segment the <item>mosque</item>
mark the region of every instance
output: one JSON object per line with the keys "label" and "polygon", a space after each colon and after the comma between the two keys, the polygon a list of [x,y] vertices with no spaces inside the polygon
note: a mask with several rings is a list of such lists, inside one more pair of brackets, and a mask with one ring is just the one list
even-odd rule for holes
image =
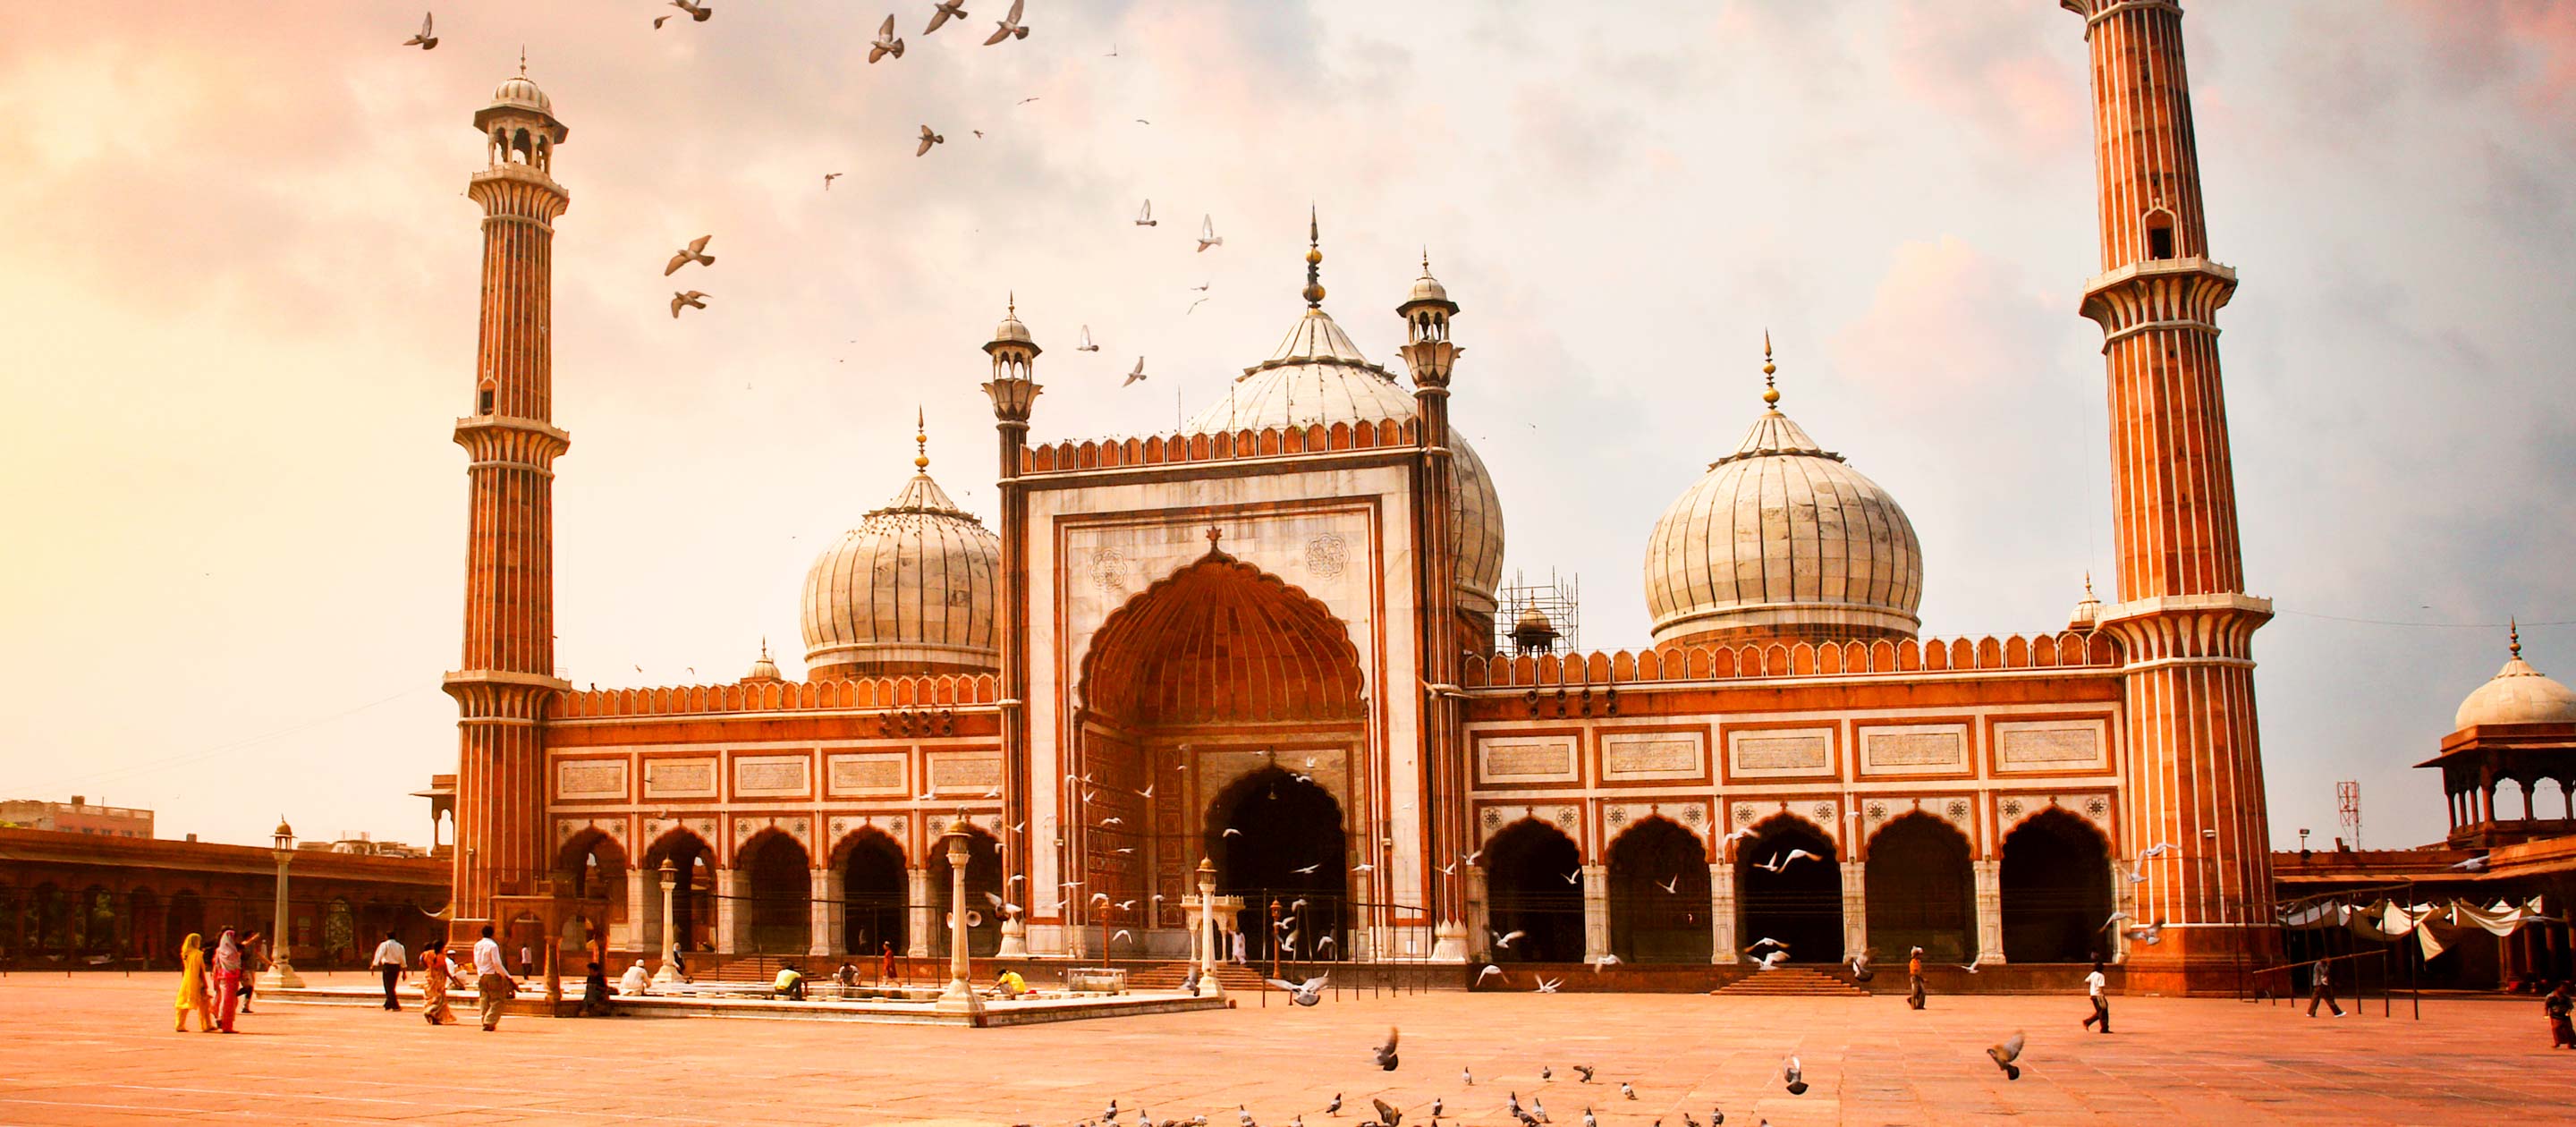
{"label": "mosque", "polygon": [[[1011,307],[984,344],[996,438],[998,528],[960,509],[916,456],[917,473],[811,564],[800,595],[807,678],[786,680],[766,652],[731,684],[581,691],[555,677],[550,484],[570,437],[551,423],[551,225],[570,203],[550,164],[570,132],[533,81],[511,77],[473,119],[488,153],[469,190],[487,216],[474,410],[454,427],[469,456],[470,522],[463,662],[444,682],[461,709],[452,914],[461,933],[548,901],[577,905],[621,958],[658,958],[664,942],[721,956],[945,953],[953,886],[943,840],[964,833],[970,949],[1032,959],[1176,958],[1190,950],[1202,879],[1252,954],[1385,962],[1736,963],[1758,938],[1820,964],[1868,951],[1985,967],[2123,960],[2132,992],[2231,989],[2243,964],[2278,952],[2249,642],[2271,607],[2244,592],[2215,321],[2237,280],[2208,247],[2177,6],[2169,0],[2063,0],[2082,20],[2093,76],[2102,272],[2085,284],[2083,311],[2104,330],[2117,569],[2112,592],[2008,637],[1919,637],[1926,560],[1897,497],[1783,411],[1774,388],[1697,481],[1678,481],[1641,564],[1653,635],[1620,652],[1555,652],[1551,624],[1498,605],[1506,511],[1483,462],[1449,423],[1449,396],[1478,386],[1452,328],[1465,306],[1431,273],[1381,286],[1407,333],[1395,368],[1362,354],[1329,311],[1312,226],[1302,302],[1277,346],[1174,434],[1140,440],[1035,442],[1043,348]],[[2115,912],[2160,928],[2153,944],[2103,924]]]}

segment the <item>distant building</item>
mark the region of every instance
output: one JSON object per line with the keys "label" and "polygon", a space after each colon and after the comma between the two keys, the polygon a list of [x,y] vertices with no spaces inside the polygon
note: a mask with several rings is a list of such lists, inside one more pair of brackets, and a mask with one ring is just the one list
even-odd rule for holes
{"label": "distant building", "polygon": [[84,796],[76,795],[67,803],[38,800],[0,800],[0,823],[23,828],[97,836],[150,839],[154,837],[154,811],[90,804]]}

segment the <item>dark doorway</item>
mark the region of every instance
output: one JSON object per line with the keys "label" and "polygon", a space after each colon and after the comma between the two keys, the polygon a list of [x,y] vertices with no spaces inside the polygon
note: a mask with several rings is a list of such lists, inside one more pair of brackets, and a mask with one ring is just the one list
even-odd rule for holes
{"label": "dark doorway", "polygon": [[[1738,941],[1748,947],[1768,938],[1787,945],[1791,962],[1837,962],[1843,955],[1842,878],[1834,847],[1812,824],[1779,815],[1755,827],[1755,834],[1738,847],[1737,874],[1741,915]],[[1813,856],[1789,860],[1792,850],[1802,850]],[[1771,872],[1765,865],[1779,865],[1779,872]]]}
{"label": "dark doorway", "polygon": [[908,875],[900,846],[890,837],[877,833],[864,833],[851,840],[844,860],[843,883],[844,948],[849,951],[875,955],[883,944],[889,944],[898,956],[907,952]]}
{"label": "dark doorway", "polygon": [[[1218,893],[1243,896],[1246,911],[1240,921],[1248,958],[1266,959],[1290,933],[1296,936],[1293,946],[1281,950],[1282,957],[1301,961],[1346,958],[1349,862],[1340,806],[1326,789],[1306,778],[1272,766],[1228,785],[1211,806],[1213,828],[1205,846],[1218,871]],[[1270,903],[1279,903],[1281,925],[1275,933],[1270,924]]]}
{"label": "dark doorway", "polygon": [[1611,952],[1628,962],[1709,963],[1713,943],[1709,915],[1711,903],[1707,852],[1697,836],[1665,817],[1642,818],[1611,843],[1608,868]]}
{"label": "dark doorway", "polygon": [[[987,894],[1002,894],[1002,866],[997,840],[981,829],[969,825],[966,903],[968,918],[968,952],[971,957],[986,957],[998,950],[1000,939],[1000,914],[993,909]],[[942,957],[952,952],[950,914],[954,880],[944,841],[935,841],[931,848],[931,891],[937,932],[930,947]]]}
{"label": "dark doorway", "polygon": [[[1504,828],[1486,846],[1482,860],[1487,872],[1487,916],[1493,935],[1486,936],[1492,959],[1497,962],[1580,962],[1585,950],[1581,851],[1565,833],[1536,819],[1525,819]],[[1498,946],[1498,938],[1515,932],[1524,933],[1508,947]]]}
{"label": "dark doorway", "polygon": [[1968,840],[1947,823],[1930,814],[1912,811],[1891,821],[1870,839],[1865,876],[1868,939],[1872,948],[1898,955],[1920,945],[1928,961],[1965,965],[1974,954],[1974,880]]}
{"label": "dark doorway", "polygon": [[2004,837],[2000,870],[2001,920],[2007,962],[2084,962],[2108,957],[2106,921],[2111,910],[2108,857],[2103,838],[2090,824],[2062,810],[2050,809],[2033,816]]}
{"label": "dark doorway", "polygon": [[811,925],[809,859],[801,843],[783,833],[769,832],[755,838],[739,862],[742,875],[739,891],[749,902],[736,904],[736,912],[748,915],[748,952],[768,954],[802,954],[809,949]]}

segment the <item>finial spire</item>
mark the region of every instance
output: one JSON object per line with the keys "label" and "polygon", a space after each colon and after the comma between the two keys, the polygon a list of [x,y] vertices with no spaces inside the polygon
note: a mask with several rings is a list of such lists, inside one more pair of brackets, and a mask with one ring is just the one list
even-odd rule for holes
{"label": "finial spire", "polygon": [[914,462],[918,473],[925,473],[929,462],[926,453],[926,416],[921,408],[917,405],[916,430],[917,453]]}
{"label": "finial spire", "polygon": [[520,52],[519,71],[519,76],[525,78],[527,71],[527,59],[526,50],[523,44]]}
{"label": "finial spire", "polygon": [[1012,317],[1016,316],[1015,290],[1011,291],[1006,291],[1006,314]]}
{"label": "finial spire", "polygon": [[1764,331],[1764,363],[1762,370],[1765,377],[1765,390],[1762,397],[1767,406],[1775,412],[1780,395],[1776,388],[1774,377],[1777,369],[1773,359],[1773,350],[1767,327]]}
{"label": "finial spire", "polygon": [[1307,269],[1307,280],[1303,295],[1310,308],[1318,308],[1326,293],[1319,280],[1319,268],[1322,257],[1319,245],[1319,228],[1315,207],[1310,203],[1310,246],[1306,255]]}
{"label": "finial spire", "polygon": [[761,638],[760,645],[760,654],[761,660],[765,661],[770,660],[769,648],[764,634]]}
{"label": "finial spire", "polygon": [[2509,618],[2509,651],[2512,658],[2519,659],[2521,650],[2518,629],[2518,618]]}
{"label": "finial spire", "polygon": [[2087,600],[2093,600],[2095,597],[2092,578],[2088,568],[2084,574],[2084,580],[2085,596]]}

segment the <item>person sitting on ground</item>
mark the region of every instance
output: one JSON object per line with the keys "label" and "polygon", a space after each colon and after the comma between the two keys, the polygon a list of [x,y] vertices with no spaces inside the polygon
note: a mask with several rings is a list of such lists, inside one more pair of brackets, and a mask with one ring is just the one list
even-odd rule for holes
{"label": "person sitting on ground", "polygon": [[630,964],[621,977],[618,987],[620,993],[629,996],[642,996],[648,993],[650,977],[641,960]]}
{"label": "person sitting on ground", "polygon": [[2576,996],[2571,996],[2570,986],[2562,981],[2544,1000],[2544,1013],[2548,1020],[2552,1037],[2551,1049],[2565,1047],[2576,1048],[2576,1023],[2571,1023],[2571,1015],[2576,1015]]}
{"label": "person sitting on ground", "polygon": [[595,961],[588,962],[582,1002],[579,1011],[581,1016],[609,1016],[611,1011],[608,999],[616,992],[606,980],[603,964]]}
{"label": "person sitting on ground", "polygon": [[1013,999],[1029,992],[1026,982],[1016,971],[1005,969],[998,975],[994,989],[997,996],[1005,1000]]}
{"label": "person sitting on ground", "polygon": [[773,983],[773,998],[800,1001],[806,1000],[807,988],[804,976],[792,962],[782,966]]}
{"label": "person sitting on ground", "polygon": [[845,959],[836,972],[835,977],[837,983],[844,988],[854,987],[858,984],[859,971],[854,962]]}

